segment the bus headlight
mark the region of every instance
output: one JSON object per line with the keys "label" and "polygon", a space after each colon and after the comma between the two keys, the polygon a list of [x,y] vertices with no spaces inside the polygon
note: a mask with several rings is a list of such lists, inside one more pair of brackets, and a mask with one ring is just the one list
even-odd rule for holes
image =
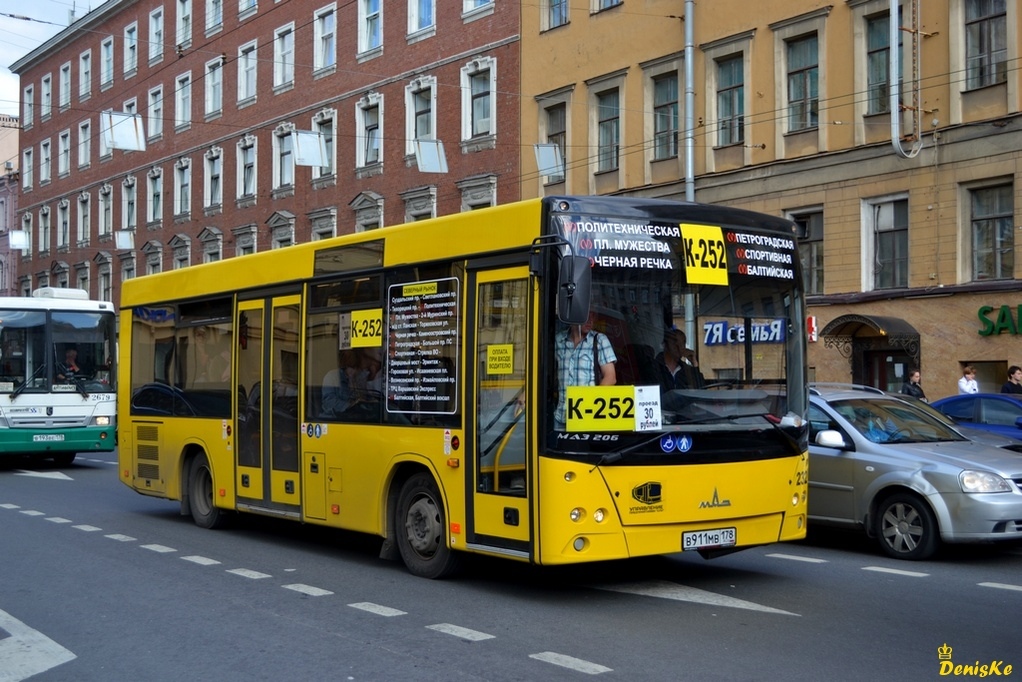
{"label": "bus headlight", "polygon": [[594,520],[598,523],[602,523],[605,519],[606,511],[600,507],[599,509],[595,510],[593,516]]}
{"label": "bus headlight", "polygon": [[96,426],[109,426],[111,422],[111,418],[108,416],[99,416],[93,418],[92,423]]}
{"label": "bus headlight", "polygon": [[569,518],[574,522],[579,522],[586,515],[583,509],[576,507],[571,510],[569,514]]}

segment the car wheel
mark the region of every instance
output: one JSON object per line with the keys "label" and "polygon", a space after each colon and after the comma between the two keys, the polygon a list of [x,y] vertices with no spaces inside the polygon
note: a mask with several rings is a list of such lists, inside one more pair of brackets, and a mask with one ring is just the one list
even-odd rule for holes
{"label": "car wheel", "polygon": [[883,500],[878,506],[875,518],[875,535],[881,547],[886,554],[894,558],[908,560],[918,560],[927,559],[935,553],[939,543],[939,531],[935,516],[927,504],[918,496],[908,493],[896,493]]}
{"label": "car wheel", "polygon": [[192,462],[189,468],[188,485],[190,510],[195,524],[203,528],[216,529],[225,526],[228,518],[228,512],[215,506],[212,474],[208,458],[205,453],[200,453]]}
{"label": "car wheel", "polygon": [[460,562],[460,556],[447,547],[445,531],[446,524],[439,491],[430,473],[422,472],[412,476],[402,485],[397,505],[396,524],[396,538],[401,557],[410,572],[416,576],[435,579],[444,577],[454,572]]}

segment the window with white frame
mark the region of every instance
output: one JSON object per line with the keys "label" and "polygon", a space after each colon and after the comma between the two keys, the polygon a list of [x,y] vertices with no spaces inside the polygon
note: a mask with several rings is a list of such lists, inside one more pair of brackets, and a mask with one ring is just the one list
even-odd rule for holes
{"label": "window with white frame", "polygon": [[188,235],[182,234],[177,234],[171,240],[169,244],[172,253],[173,261],[173,270],[182,269],[188,267],[191,262],[191,239]]}
{"label": "window with white frame", "polygon": [[223,60],[221,56],[205,63],[204,104],[204,112],[206,117],[211,117],[221,113],[223,104]]}
{"label": "window with white frame", "polygon": [[32,148],[27,148],[22,150],[22,164],[20,169],[22,190],[32,190],[34,178],[34,154]]}
{"label": "window with white frame", "polygon": [[123,230],[134,230],[137,223],[137,194],[136,181],[134,176],[128,175],[122,183],[122,196],[121,221]]}
{"label": "window with white frame", "polygon": [[127,114],[135,114],[137,110],[137,103],[135,98],[131,98],[123,103],[123,112]]}
{"label": "window with white frame", "polygon": [[87,50],[79,55],[79,100],[87,100],[91,95],[91,81],[92,73],[91,50]]}
{"label": "window with white frame", "polygon": [[415,140],[435,140],[437,110],[436,103],[436,78],[430,75],[415,79],[405,87],[406,111],[406,144],[405,155],[411,155],[415,153]]}
{"label": "window with white frame", "polygon": [[326,154],[325,165],[312,168],[312,176],[314,180],[334,178],[336,173],[336,109],[323,109],[315,114],[312,118],[312,130],[318,133],[323,140]]}
{"label": "window with white frame", "polygon": [[51,250],[52,243],[50,207],[44,205],[39,212],[38,239],[38,245],[40,254],[47,253]]}
{"label": "window with white frame", "polygon": [[360,168],[379,163],[382,159],[382,94],[371,92],[356,103],[356,167]]}
{"label": "window with white frame", "polygon": [[274,39],[274,54],[273,85],[276,90],[285,86],[293,85],[295,64],[294,59],[294,26],[293,22],[285,26],[276,29]]}
{"label": "window with white frame", "polygon": [[238,91],[237,98],[239,105],[255,98],[257,83],[256,79],[257,73],[257,42],[253,41],[241,46],[238,51]]}
{"label": "window with white frame", "polygon": [[63,130],[58,137],[58,172],[59,176],[65,176],[70,172],[71,142],[71,134],[70,130]]}
{"label": "window with white frame", "polygon": [[246,135],[237,143],[237,199],[254,198],[256,192],[257,170],[256,160],[257,156],[257,138],[252,135]]}
{"label": "window with white frame", "polygon": [[1007,81],[1008,68],[1007,19],[1007,0],[965,0],[966,89],[973,89]]}
{"label": "window with white frame", "polygon": [[617,170],[619,162],[620,120],[620,95],[618,87],[595,93],[597,137],[597,172]]}
{"label": "window with white frame", "polygon": [[77,244],[80,246],[86,246],[90,242],[92,218],[91,211],[91,193],[84,191],[79,194],[77,210]]}
{"label": "window with white frame", "polygon": [[677,71],[657,75],[652,78],[654,147],[653,152],[654,161],[678,157],[678,127],[679,115],[678,82]]}
{"label": "window with white frame", "polygon": [[312,241],[317,241],[331,238],[336,236],[336,207],[328,207],[319,209],[309,213],[308,217],[311,230],[311,237]]}
{"label": "window with white frame", "polygon": [[143,246],[141,250],[145,258],[146,275],[158,274],[163,271],[163,252],[162,243],[157,240],[151,240]]}
{"label": "window with white frame", "polygon": [[461,69],[462,101],[462,139],[466,140],[491,135],[496,131],[496,125],[494,107],[496,72],[496,60],[488,57],[474,60]]}
{"label": "window with white frame", "polygon": [[91,162],[91,124],[90,120],[86,120],[79,123],[78,132],[78,164],[79,168],[84,168],[89,166]]}
{"label": "window with white frame", "polygon": [[149,17],[149,32],[148,55],[149,63],[152,64],[161,60],[163,55],[164,47],[164,16],[162,7],[150,11]]}
{"label": "window with white frame", "polygon": [[163,197],[162,168],[154,167],[147,174],[147,202],[146,217],[147,223],[151,225],[156,224],[162,221]]}
{"label": "window with white frame", "polygon": [[191,79],[190,72],[177,76],[175,83],[175,129],[179,130],[190,126],[191,120],[191,106],[192,102],[191,91]]}
{"label": "window with white frame", "polygon": [[48,139],[40,142],[40,161],[39,168],[40,184],[45,184],[50,182],[51,176],[51,143]]}
{"label": "window with white frame", "polygon": [[113,83],[114,65],[114,54],[113,37],[108,37],[101,42],[100,55],[100,82],[101,88],[109,87]]}
{"label": "window with white frame", "polygon": [[107,259],[99,264],[98,281],[98,291],[99,299],[105,301],[112,301],[112,280],[111,265],[109,259]]}
{"label": "window with white frame", "polygon": [[123,71],[125,76],[131,76],[136,72],[138,65],[138,31],[137,22],[134,22],[125,27],[123,38]]}
{"label": "window with white frame", "polygon": [[358,53],[364,53],[379,49],[382,45],[382,23],[381,0],[358,0]]}
{"label": "window with white frame", "polygon": [[70,239],[70,201],[66,198],[62,198],[57,205],[57,228],[56,226],[57,249],[64,249],[68,248]]}
{"label": "window with white frame", "polygon": [[205,172],[204,177],[203,199],[205,208],[217,208],[222,205],[223,197],[222,175],[223,171],[222,156],[222,148],[215,146],[207,151],[204,155]]}
{"label": "window with white frame", "polygon": [[273,146],[273,189],[292,187],[294,182],[294,138],[293,134],[295,127],[292,123],[285,123],[278,126],[274,131],[272,142]]}
{"label": "window with white frame", "polygon": [[295,240],[294,233],[295,217],[290,211],[277,211],[266,221],[269,228],[270,234],[271,249],[285,248],[294,244]]}
{"label": "window with white frame", "polygon": [[235,255],[238,256],[248,255],[256,252],[258,246],[256,225],[250,224],[231,229],[234,237],[235,249]]}
{"label": "window with white frame", "polygon": [[542,111],[542,119],[541,124],[544,128],[546,143],[556,145],[559,150],[562,163],[561,168],[546,176],[546,183],[557,183],[564,182],[565,178],[564,170],[567,163],[567,138],[567,103],[562,101],[544,107]]}
{"label": "window with white frame", "polygon": [[90,291],[90,263],[86,261],[75,265],[75,275],[76,287],[86,291]]}
{"label": "window with white frame", "polygon": [[223,0],[206,0],[206,25],[205,30],[208,35],[222,28],[223,24]]}
{"label": "window with white frame", "polygon": [[591,4],[590,7],[590,11],[594,13],[617,6],[618,5],[622,4],[623,0],[590,0]]}
{"label": "window with white frame", "polygon": [[435,11],[434,0],[408,0],[408,22],[407,33],[411,36],[435,27]]}
{"label": "window with white frame", "polygon": [[222,259],[223,236],[221,230],[215,227],[206,227],[199,233],[198,238],[202,246],[202,263],[218,262]]}
{"label": "window with white frame", "polygon": [[112,185],[105,183],[99,188],[99,234],[101,237],[108,236],[113,232],[113,200]]}
{"label": "window with white frame", "polygon": [[806,35],[786,42],[787,68],[787,93],[789,122],[788,131],[794,132],[818,127],[818,108],[819,102],[818,85],[819,71],[818,38],[817,34]]}
{"label": "window with white frame", "polygon": [[313,68],[315,72],[336,66],[336,5],[332,4],[316,11],[314,17],[314,39]]}
{"label": "window with white frame", "polygon": [[541,10],[544,10],[541,18],[545,19],[543,29],[547,30],[568,24],[570,20],[570,8],[568,0],[541,0]]}
{"label": "window with white frame", "polygon": [[185,217],[191,214],[191,160],[188,158],[180,158],[175,164],[174,213],[175,217]]}
{"label": "window with white frame", "polygon": [[46,74],[41,78],[40,87],[40,119],[46,120],[52,115],[52,78],[50,74]]}
{"label": "window with white frame", "polygon": [[496,192],[497,178],[495,174],[486,173],[474,176],[457,182],[456,184],[461,193],[461,211],[465,212],[495,206],[497,202]]}
{"label": "window with white frame", "polygon": [[192,39],[192,0],[177,0],[176,25],[176,44],[179,49],[189,47]]}
{"label": "window with white frame", "polygon": [[127,281],[136,277],[136,257],[134,251],[129,251],[119,255],[121,262],[121,282]]}
{"label": "window with white frame", "polygon": [[71,100],[71,65],[68,61],[60,67],[59,78],[59,107],[62,111],[69,108]]}
{"label": "window with white frame", "polygon": [[162,86],[158,86],[149,90],[148,97],[147,119],[148,128],[147,133],[149,139],[155,139],[161,137],[163,132],[163,120],[164,116],[163,105],[163,93]]}
{"label": "window with white frame", "polygon": [[899,196],[867,200],[863,202],[863,222],[865,229],[863,251],[866,256],[864,260],[868,265],[864,274],[863,291],[908,287],[909,245],[909,208],[908,197]]}
{"label": "window with white frame", "polygon": [[431,218],[436,216],[436,202],[437,190],[435,186],[427,186],[399,193],[405,207],[405,222],[414,222]]}
{"label": "window with white frame", "polygon": [[744,142],[744,54],[740,53],[716,61],[717,113],[717,146],[728,146]]}
{"label": "window with white frame", "polygon": [[884,113],[890,111],[889,92],[889,70],[890,58],[889,13],[866,17],[866,65],[867,87],[867,114],[875,114]]}
{"label": "window with white frame", "polygon": [[1003,279],[1010,279],[1014,277],[1014,258],[1015,246],[1014,242],[1015,222],[1014,217],[1013,184],[1007,184],[971,189],[969,194],[972,265],[972,281]]}
{"label": "window with white frame", "polygon": [[798,248],[806,294],[824,294],[824,214],[822,209],[810,209],[791,213],[788,217],[796,224]]}
{"label": "window with white frame", "polygon": [[257,0],[238,0],[239,14],[239,19],[244,19],[254,14],[258,9],[258,4]]}
{"label": "window with white frame", "polygon": [[462,0],[463,8],[462,10],[463,16],[475,12],[481,8],[489,8],[492,12],[492,8],[494,0]]}
{"label": "window with white frame", "polygon": [[22,116],[22,125],[23,129],[28,129],[33,125],[34,119],[34,114],[35,102],[34,97],[35,91],[33,85],[28,85],[23,89]]}
{"label": "window with white frame", "polygon": [[22,215],[21,224],[21,228],[24,232],[28,241],[27,249],[23,250],[23,254],[32,254],[33,228],[33,217],[31,213],[27,212]]}

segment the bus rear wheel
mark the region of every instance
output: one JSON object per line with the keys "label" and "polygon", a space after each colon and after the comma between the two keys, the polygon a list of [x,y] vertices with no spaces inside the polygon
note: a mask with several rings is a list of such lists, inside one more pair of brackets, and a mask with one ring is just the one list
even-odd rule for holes
{"label": "bus rear wheel", "polygon": [[189,469],[188,482],[189,504],[193,521],[201,528],[214,529],[223,527],[227,521],[227,513],[214,505],[214,492],[211,468],[206,453],[201,453],[193,460]]}
{"label": "bus rear wheel", "polygon": [[398,498],[396,522],[396,540],[402,559],[410,572],[417,576],[432,579],[438,579],[453,574],[460,563],[460,556],[447,547],[445,531],[446,524],[441,497],[432,476],[424,471],[409,478],[402,486]]}

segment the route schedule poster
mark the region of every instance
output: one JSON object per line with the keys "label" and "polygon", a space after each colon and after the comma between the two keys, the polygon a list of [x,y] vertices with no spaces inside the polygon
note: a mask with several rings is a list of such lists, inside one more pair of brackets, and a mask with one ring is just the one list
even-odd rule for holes
{"label": "route schedule poster", "polygon": [[455,400],[458,376],[457,358],[460,333],[459,308],[459,278],[446,278],[391,286],[388,291],[389,339],[387,374],[388,412],[452,414],[457,410]]}

